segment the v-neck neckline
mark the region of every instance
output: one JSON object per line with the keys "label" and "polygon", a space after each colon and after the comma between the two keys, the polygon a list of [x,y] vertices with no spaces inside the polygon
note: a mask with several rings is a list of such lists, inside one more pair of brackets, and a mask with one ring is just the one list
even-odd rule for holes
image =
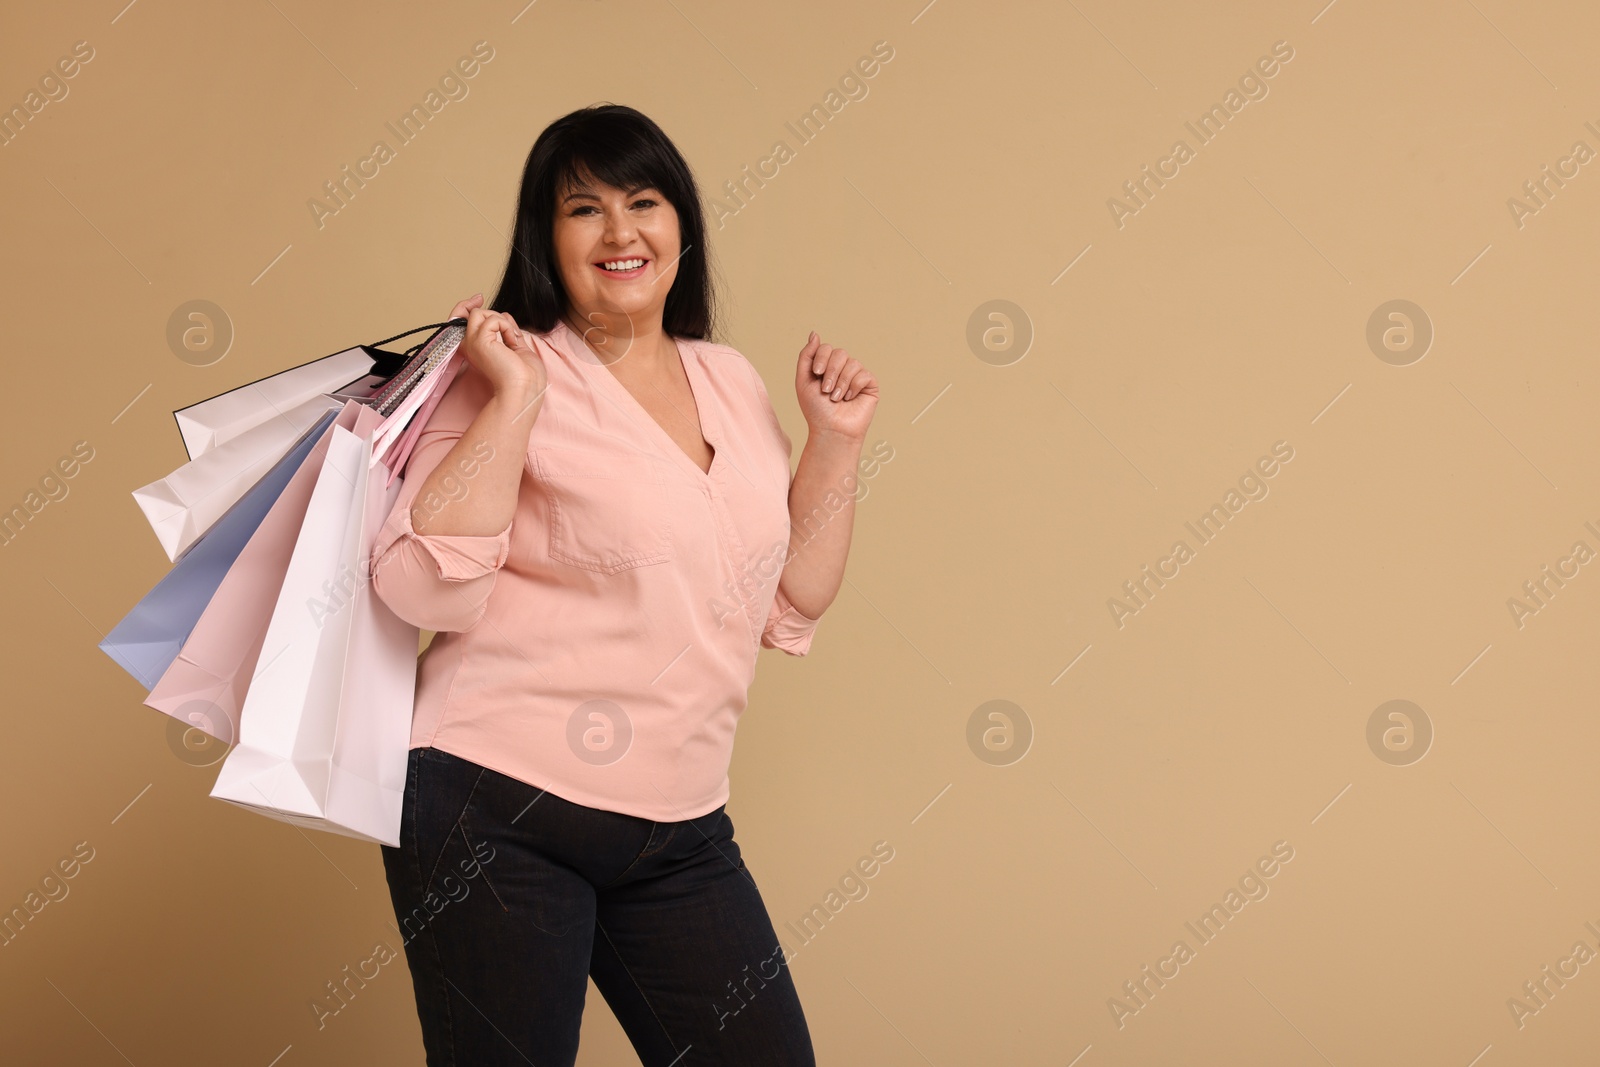
{"label": "v-neck neckline", "polygon": [[562,320],[557,319],[571,356],[578,362],[594,367],[606,383],[604,387],[615,391],[620,402],[631,407],[655,436],[657,443],[675,456],[677,461],[697,478],[708,482],[724,457],[715,413],[706,401],[710,391],[702,376],[702,367],[693,353],[685,354],[683,341],[674,336],[672,340],[689,385],[703,440],[713,449],[710,466],[704,471],[671,436],[657,420],[620,381],[607,365],[586,357],[590,347]]}

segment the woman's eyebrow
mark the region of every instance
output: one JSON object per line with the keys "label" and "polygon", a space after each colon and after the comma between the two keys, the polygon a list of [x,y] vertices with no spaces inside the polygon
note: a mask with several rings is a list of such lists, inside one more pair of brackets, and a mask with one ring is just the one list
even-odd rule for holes
{"label": "woman's eyebrow", "polygon": [[[587,199],[598,200],[601,198],[597,194],[587,191],[580,191],[569,194],[563,201],[563,203],[575,199]],[[626,191],[624,195],[630,197],[642,191],[655,187],[647,184],[636,186]]]}

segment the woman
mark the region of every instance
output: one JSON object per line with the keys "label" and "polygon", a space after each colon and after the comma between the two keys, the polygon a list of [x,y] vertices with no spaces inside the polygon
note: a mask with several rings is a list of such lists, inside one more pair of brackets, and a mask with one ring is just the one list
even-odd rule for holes
{"label": "woman", "polygon": [[478,293],[453,309],[466,320],[465,368],[444,396],[414,448],[403,490],[371,553],[374,590],[403,619],[437,633],[420,665],[400,847],[382,850],[431,1064],[573,1064],[588,979],[591,975],[646,1065],[815,1063],[807,1027],[785,956],[725,814],[731,746],[761,645],[803,656],[844,575],[861,447],[879,396],[874,376],[813,332],[799,353],[794,387],[810,433],[791,483],[791,448],[756,369],[735,349],[712,342],[709,269],[699,194],[683,157],[655,123],[631,108],[605,104],[565,115],[540,134],[526,162],[507,272],[490,311]]}

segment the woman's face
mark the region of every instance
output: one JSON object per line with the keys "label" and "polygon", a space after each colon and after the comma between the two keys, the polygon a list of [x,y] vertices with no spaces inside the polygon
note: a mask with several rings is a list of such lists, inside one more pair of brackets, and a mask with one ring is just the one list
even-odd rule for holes
{"label": "woman's face", "polygon": [[[553,231],[555,250],[561,276],[570,301],[568,317],[612,335],[630,338],[646,324],[659,328],[667,295],[675,277],[681,239],[677,211],[653,186],[625,191],[593,180],[564,189],[558,194]],[[629,270],[613,270],[607,265],[626,264]]]}

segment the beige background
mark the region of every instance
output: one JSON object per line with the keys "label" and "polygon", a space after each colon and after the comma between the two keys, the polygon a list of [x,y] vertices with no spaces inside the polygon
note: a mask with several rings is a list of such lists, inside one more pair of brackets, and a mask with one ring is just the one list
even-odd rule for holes
{"label": "beige background", "polygon": [[[1519,228],[1506,202],[1581,141],[1600,151],[1599,16],[1585,3],[1103,3],[749,5],[718,2],[328,6],[292,0],[237,6],[112,2],[16,7],[0,40],[0,104],[15,104],[80,39],[96,54],[0,155],[10,373],[0,505],[18,503],[78,440],[94,458],[1,554],[9,707],[0,906],[12,908],[81,840],[96,855],[0,956],[0,1024],[12,1063],[422,1063],[409,978],[393,963],[319,1032],[309,1001],[393,931],[378,848],[265,820],[206,796],[216,771],[178,758],[161,717],[95,643],[169,567],[129,494],[183,461],[170,410],[292,364],[442,317],[457,298],[497,284],[524,157],[547,121],[599,99],[640,107],[678,142],[710,197],[784,138],[795,157],[714,236],[730,342],[760,367],[796,446],[805,439],[790,385],[795,354],[812,326],[879,374],[883,396],[870,437],[894,448],[861,504],[846,582],[804,660],[765,652],[735,754],[730,814],[777,925],[800,918],[880,839],[896,856],[792,963],[822,1064],[1555,1064],[1594,1062],[1600,964],[1587,965],[1519,1028],[1506,1002],[1600,929],[1595,703],[1600,580],[1590,563],[1519,629],[1506,601],[1600,526],[1592,282],[1600,224],[1600,163],[1589,163]],[[469,88],[319,230],[306,204],[481,39],[495,50]],[[1279,440],[1295,451],[1254,501],[1119,630],[1106,605]],[[1106,201],[1153,164],[1279,40],[1295,51],[1253,102],[1119,230]],[[167,317],[193,298],[224,307],[237,334],[225,359],[196,368],[167,348]],[[1423,359],[1396,367],[1367,346],[1368,318],[1391,299],[1415,301],[1436,331]],[[1435,732],[1422,760],[1393,766],[1368,747],[1368,717],[1392,698],[1416,702]],[[1023,759],[997,767],[968,745],[968,721],[991,699],[1018,704],[1034,735]],[[997,367],[968,347],[968,320],[997,298],[1019,306],[1034,336],[1024,357]],[[895,54],[810,145],[786,129],[881,39]],[[1185,930],[1281,840],[1295,855],[1208,945]],[[1195,956],[1120,1029],[1107,1002],[1182,938]],[[580,1063],[636,1062],[592,986]]]}

